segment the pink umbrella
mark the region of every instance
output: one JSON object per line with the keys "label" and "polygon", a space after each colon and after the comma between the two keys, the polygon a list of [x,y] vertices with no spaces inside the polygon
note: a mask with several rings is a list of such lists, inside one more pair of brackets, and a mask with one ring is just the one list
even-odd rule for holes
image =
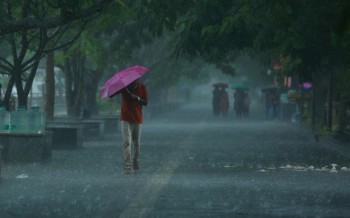
{"label": "pink umbrella", "polygon": [[116,73],[109,79],[106,82],[100,90],[100,98],[102,99],[110,97],[112,97],[115,95],[124,88],[134,81],[139,78],[148,71],[148,68],[141,66],[133,66]]}

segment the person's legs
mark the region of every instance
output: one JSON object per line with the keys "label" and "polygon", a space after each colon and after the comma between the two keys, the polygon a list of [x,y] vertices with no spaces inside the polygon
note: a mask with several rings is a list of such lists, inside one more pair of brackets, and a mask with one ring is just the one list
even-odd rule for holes
{"label": "person's legs", "polygon": [[140,147],[141,129],[141,124],[133,124],[132,131],[132,141],[134,146],[133,163],[133,169],[135,170],[139,170],[139,159]]}
{"label": "person's legs", "polygon": [[123,144],[123,150],[124,168],[124,172],[128,173],[131,169],[131,138],[130,123],[129,123],[125,121],[121,121],[121,128]]}

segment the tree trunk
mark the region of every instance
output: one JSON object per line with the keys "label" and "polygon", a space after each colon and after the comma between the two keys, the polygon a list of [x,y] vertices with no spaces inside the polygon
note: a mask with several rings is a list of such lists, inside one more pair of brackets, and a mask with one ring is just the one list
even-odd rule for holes
{"label": "tree trunk", "polygon": [[98,66],[96,70],[87,70],[85,66],[86,62],[85,56],[81,54],[78,49],[70,59],[66,59],[64,65],[61,67],[64,73],[65,77],[65,89],[66,96],[67,114],[70,116],[79,116],[82,107],[88,110],[92,114],[97,114],[98,112],[96,99],[98,86],[106,66]]}
{"label": "tree trunk", "polygon": [[45,97],[44,95],[45,101],[44,108],[45,118],[48,120],[52,120],[54,119],[54,115],[55,95],[55,84],[54,65],[54,52],[51,52],[47,54],[46,58],[46,68],[45,87]]}
{"label": "tree trunk", "polygon": [[11,108],[11,103],[10,103],[12,91],[14,84],[14,76],[13,73],[10,77],[10,79],[7,86],[4,96],[2,104],[3,103],[7,109],[11,111],[14,108]]}
{"label": "tree trunk", "polygon": [[21,76],[22,72],[21,69],[15,69],[14,73],[15,77],[15,84],[17,92],[17,98],[18,106],[22,107],[27,108],[27,97],[24,92],[23,87]]}
{"label": "tree trunk", "polygon": [[89,75],[86,79],[84,97],[85,100],[84,105],[88,109],[91,114],[98,114],[97,101],[96,97],[97,97],[99,81],[100,81],[104,71],[104,68],[99,68],[96,70],[91,71],[90,70]]}
{"label": "tree trunk", "polygon": [[84,66],[84,60],[82,60],[80,56],[79,51],[78,51],[70,58],[65,60],[64,68],[66,92],[66,98],[67,112],[68,116],[77,116],[79,115],[83,100],[83,92],[84,92],[83,88],[84,76],[83,72]]}
{"label": "tree trunk", "polygon": [[63,69],[64,74],[65,78],[65,87],[66,105],[67,113],[69,116],[73,114],[72,110],[73,100],[73,90],[72,92],[73,85],[73,81],[72,74],[73,74],[70,64],[71,66],[70,60],[67,58],[65,61]]}
{"label": "tree trunk", "polygon": [[73,80],[74,86],[74,102],[72,110],[74,114],[74,116],[79,116],[80,114],[81,109],[84,103],[84,93],[85,89],[84,88],[86,71],[85,70],[85,56],[82,55],[80,50],[77,49],[74,58],[73,57],[74,63],[72,64],[73,68],[74,76],[73,75],[74,81]]}

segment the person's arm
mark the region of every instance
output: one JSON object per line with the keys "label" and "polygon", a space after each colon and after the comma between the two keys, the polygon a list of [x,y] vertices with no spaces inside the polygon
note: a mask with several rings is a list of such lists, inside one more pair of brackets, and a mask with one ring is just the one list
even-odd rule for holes
{"label": "person's arm", "polygon": [[147,106],[148,102],[146,99],[142,99],[141,97],[137,97],[139,98],[137,99],[139,104],[144,105],[142,106]]}
{"label": "person's arm", "polygon": [[142,99],[141,97],[134,94],[131,94],[131,97],[139,103],[140,105],[147,106],[148,102],[146,99]]}
{"label": "person's arm", "polygon": [[140,101],[141,105],[146,106],[148,105],[148,95],[146,87],[143,85],[142,88],[143,86],[143,91],[141,92],[142,94],[140,96]]}

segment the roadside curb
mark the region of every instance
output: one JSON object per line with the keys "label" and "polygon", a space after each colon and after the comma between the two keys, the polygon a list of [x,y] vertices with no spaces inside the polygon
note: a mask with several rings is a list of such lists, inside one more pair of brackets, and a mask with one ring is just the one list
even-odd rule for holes
{"label": "roadside curb", "polygon": [[324,147],[328,149],[329,149],[333,150],[342,155],[350,159],[350,143],[348,143],[342,142],[334,139],[328,138],[330,137],[319,136],[319,143]]}

